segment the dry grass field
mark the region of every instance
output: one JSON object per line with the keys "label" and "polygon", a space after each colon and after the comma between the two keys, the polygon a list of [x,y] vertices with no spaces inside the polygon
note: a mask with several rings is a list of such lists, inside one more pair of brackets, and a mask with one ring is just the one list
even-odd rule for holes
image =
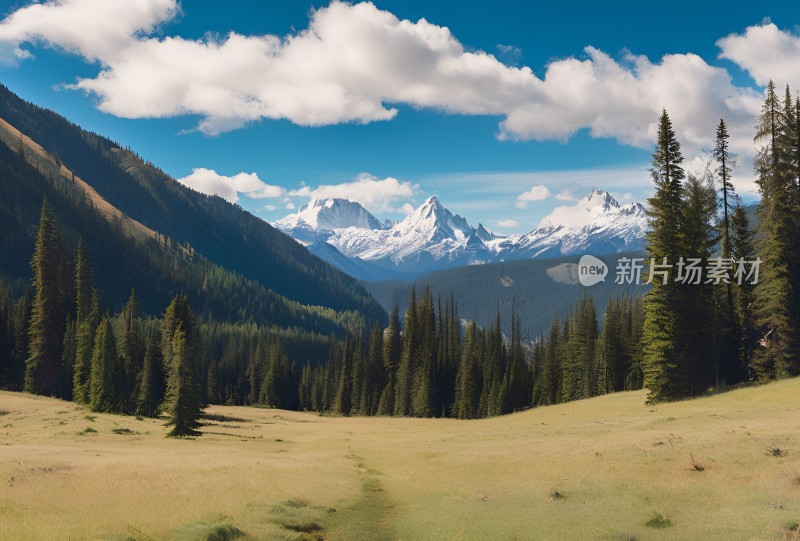
{"label": "dry grass field", "polygon": [[161,421],[92,413],[72,403],[14,393],[0,393],[0,539],[211,540],[243,539],[412,540],[743,540],[799,539],[796,521],[800,521],[800,378],[707,398],[653,407],[644,405],[644,392],[623,393],[481,421],[322,417],[314,414],[239,407],[210,407],[201,438],[193,440],[166,439]]}

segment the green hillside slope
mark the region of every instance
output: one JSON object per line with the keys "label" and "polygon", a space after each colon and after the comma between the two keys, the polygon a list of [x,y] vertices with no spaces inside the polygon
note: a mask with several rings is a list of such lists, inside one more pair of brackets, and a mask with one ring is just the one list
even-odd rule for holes
{"label": "green hillside slope", "polygon": [[81,178],[111,205],[133,220],[204,256],[208,261],[255,281],[264,287],[303,304],[324,306],[337,310],[357,310],[369,320],[385,319],[385,313],[357,281],[320,260],[290,238],[241,208],[215,196],[209,197],[182,186],[156,167],[104,137],[84,131],[57,114],[24,101],[0,84],[0,118],[41,145],[43,149]]}

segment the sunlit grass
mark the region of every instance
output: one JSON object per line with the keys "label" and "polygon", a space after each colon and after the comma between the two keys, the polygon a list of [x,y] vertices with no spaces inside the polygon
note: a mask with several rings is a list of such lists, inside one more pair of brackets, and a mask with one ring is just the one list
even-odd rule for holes
{"label": "sunlit grass", "polygon": [[0,393],[0,471],[0,539],[207,539],[209,531],[221,539],[368,540],[655,539],[796,539],[800,517],[800,380],[793,380],[677,403],[646,407],[643,392],[623,393],[481,421],[330,417],[255,408],[210,407],[202,437],[194,440],[168,440],[161,421],[92,413],[70,403],[15,393]]}

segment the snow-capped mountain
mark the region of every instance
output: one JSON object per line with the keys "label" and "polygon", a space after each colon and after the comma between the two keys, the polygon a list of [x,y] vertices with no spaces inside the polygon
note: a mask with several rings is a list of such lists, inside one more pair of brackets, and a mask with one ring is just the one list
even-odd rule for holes
{"label": "snow-capped mountain", "polygon": [[550,257],[583,253],[602,254],[643,249],[647,220],[645,208],[639,203],[621,205],[604,190],[593,190],[575,205],[558,207],[541,221],[538,227],[523,235],[501,236],[489,231],[480,223],[476,229],[464,218],[452,213],[435,197],[431,197],[401,221],[381,223],[358,203],[340,199],[314,200],[297,212],[274,223],[276,227],[305,244],[316,254],[342,270],[360,278],[374,280],[418,275],[432,270],[508,260]]}
{"label": "snow-capped mountain", "polygon": [[574,205],[556,207],[552,213],[542,219],[538,227],[526,235],[516,235],[496,240],[490,243],[494,250],[506,260],[579,254],[586,253],[601,254],[644,249],[644,237],[647,226],[647,218],[645,209],[639,202],[622,205],[608,193],[602,190],[595,189]]}
{"label": "snow-capped mountain", "polygon": [[360,204],[344,199],[314,199],[302,206],[297,213],[289,215],[273,224],[277,228],[283,231],[304,244],[310,244],[322,239],[320,233],[342,229],[351,228],[370,230],[379,230],[384,228],[380,221],[376,218]]}

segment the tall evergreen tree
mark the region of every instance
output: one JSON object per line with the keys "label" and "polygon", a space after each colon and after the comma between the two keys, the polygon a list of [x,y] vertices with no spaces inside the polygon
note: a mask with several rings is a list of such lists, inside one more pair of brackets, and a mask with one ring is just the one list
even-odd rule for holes
{"label": "tall evergreen tree", "polygon": [[418,417],[431,417],[436,415],[439,411],[436,393],[437,388],[436,381],[436,328],[435,324],[436,320],[433,299],[430,289],[426,288],[422,300],[418,306],[417,322],[419,335],[419,342],[412,393],[412,414]]}
{"label": "tall evergreen tree", "polygon": [[89,386],[89,406],[93,411],[102,412],[116,412],[121,411],[120,404],[119,376],[120,370],[117,354],[115,338],[108,313],[102,319],[97,330],[91,363]]}
{"label": "tall evergreen tree", "polygon": [[[725,289],[724,302],[720,303],[719,319],[719,340],[717,346],[715,384],[720,385],[720,377],[729,383],[736,383],[741,375],[739,364],[739,345],[741,341],[741,330],[736,319],[733,286],[733,272],[728,272],[728,278],[722,287]],[[719,188],[722,217],[720,225],[720,256],[726,260],[732,260],[733,255],[732,240],[734,234],[732,216],[737,200],[731,178],[733,163],[729,148],[729,135],[723,119],[721,119],[717,128],[714,155],[717,165],[716,171]]]}
{"label": "tall evergreen tree", "polygon": [[31,264],[34,273],[33,286],[35,292],[31,308],[31,317],[28,329],[29,339],[29,349],[25,369],[25,392],[63,397],[67,392],[62,386],[62,377],[61,364],[65,318],[65,272],[64,249],[60,231],[53,215],[45,203],[42,207],[34,254]]}
{"label": "tall evergreen tree", "polygon": [[404,331],[402,337],[402,350],[400,362],[397,370],[396,385],[396,391],[394,403],[394,415],[401,416],[411,415],[412,401],[412,389],[414,380],[417,357],[417,352],[419,345],[417,317],[417,306],[415,288],[412,286],[404,324]]}
{"label": "tall evergreen tree", "polygon": [[[174,365],[172,358],[173,354],[172,347],[176,330],[181,327],[192,355],[187,357],[190,362],[200,363],[194,354],[196,337],[195,338],[196,326],[195,318],[189,302],[188,296],[184,294],[179,294],[172,301],[164,313],[161,324],[162,352],[161,359],[169,377],[170,371]],[[206,390],[200,374],[202,367],[198,365],[191,369],[196,375],[193,380],[196,387],[195,392],[197,400],[203,403]]]}
{"label": "tall evergreen tree", "polygon": [[785,156],[788,149],[786,142],[786,110],[782,108],[774,86],[771,80],[767,86],[765,102],[757,122],[756,142],[765,143],[756,156],[756,165],[758,174],[757,183],[762,196],[759,208],[760,228],[763,235],[759,252],[763,262],[759,282],[754,290],[753,313],[756,331],[765,346],[757,348],[752,363],[756,379],[763,380],[778,377],[786,377],[797,372],[798,364],[796,353],[800,344],[800,330],[798,326],[797,304],[796,247],[797,225],[795,209],[792,204],[793,181]]}
{"label": "tall evergreen tree", "polygon": [[[654,275],[651,267],[652,288],[645,296],[645,308],[643,364],[644,384],[649,390],[648,401],[655,402],[677,398],[689,394],[690,381],[685,367],[682,363],[678,333],[681,305],[674,274],[668,271],[666,277]],[[649,199],[649,230],[647,234],[647,250],[652,262],[674,264],[683,256],[682,249],[684,244],[680,225],[682,221],[682,182],[685,176],[682,166],[683,156],[669,116],[664,109],[659,121],[657,147],[652,157],[650,170],[656,193]]]}
{"label": "tall evergreen tree", "polygon": [[95,333],[100,321],[100,303],[99,294],[92,288],[92,295],[88,315],[84,315],[82,320],[76,322],[76,355],[73,370],[73,397],[76,402],[88,405],[90,396],[89,385],[91,366],[91,362],[94,346]]}
{"label": "tall evergreen tree", "polygon": [[[708,283],[708,275],[699,283],[693,283],[690,279],[676,286],[679,307],[676,330],[678,358],[681,365],[680,375],[686,383],[679,395],[694,395],[704,391],[711,385],[718,385],[723,377],[730,382],[735,372],[728,370],[732,360],[735,367],[737,357],[735,345],[737,340],[733,327],[735,323],[727,312],[724,296],[725,280],[731,280],[731,271],[722,271],[726,278],[717,285]],[[686,183],[681,224],[683,243],[682,254],[686,261],[697,260],[704,269],[709,266],[712,252],[718,243],[718,237],[715,231],[717,216],[716,193],[711,175],[707,174],[700,178],[690,175]],[[735,346],[726,350],[721,346],[729,344]]]}
{"label": "tall evergreen tree", "polygon": [[161,372],[160,351],[156,338],[151,335],[146,335],[144,342],[144,353],[143,364],[139,380],[135,414],[150,417],[157,417],[160,402],[159,397],[160,381],[163,376]]}
{"label": "tall evergreen tree", "polygon": [[477,367],[476,361],[480,360],[481,338],[474,320],[468,325],[460,364],[457,376],[453,417],[460,419],[471,419],[476,417],[478,404],[479,394]]}
{"label": "tall evergreen tree", "polygon": [[60,375],[61,380],[60,384],[65,393],[63,397],[68,400],[72,400],[72,373],[76,358],[76,332],[75,323],[70,315],[68,315],[65,327]]}
{"label": "tall evergreen tree", "polygon": [[119,347],[119,352],[122,363],[121,368],[124,377],[122,392],[127,401],[126,409],[133,410],[135,406],[135,399],[137,392],[135,386],[136,380],[142,368],[144,352],[139,319],[138,318],[138,301],[134,290],[132,290],[128,301],[123,309],[120,320]]}
{"label": "tall evergreen tree", "polygon": [[383,338],[383,359],[386,382],[379,401],[378,410],[378,415],[392,415],[394,412],[394,402],[396,391],[396,382],[398,366],[400,361],[402,346],[399,319],[399,309],[395,303],[390,316],[389,325]]}
{"label": "tall evergreen tree", "polygon": [[202,414],[202,404],[197,395],[197,373],[191,345],[181,323],[174,329],[170,351],[170,366],[165,403],[165,409],[169,418],[166,425],[172,427],[167,436],[174,437],[198,436],[199,420]]}
{"label": "tall evergreen tree", "polygon": [[[737,326],[739,330],[739,379],[750,379],[750,365],[756,340],[752,309],[754,287],[750,281],[742,279],[740,284],[738,280],[734,289],[734,296]],[[732,214],[732,254],[734,261],[739,262],[753,261],[755,257],[754,240],[754,233],[750,228],[749,220],[746,211],[737,198],[736,205]]]}
{"label": "tall evergreen tree", "polygon": [[78,243],[75,266],[76,322],[78,326],[84,321],[89,318],[92,310],[92,301],[94,293],[94,272],[90,254],[86,246],[83,238],[81,237]]}

